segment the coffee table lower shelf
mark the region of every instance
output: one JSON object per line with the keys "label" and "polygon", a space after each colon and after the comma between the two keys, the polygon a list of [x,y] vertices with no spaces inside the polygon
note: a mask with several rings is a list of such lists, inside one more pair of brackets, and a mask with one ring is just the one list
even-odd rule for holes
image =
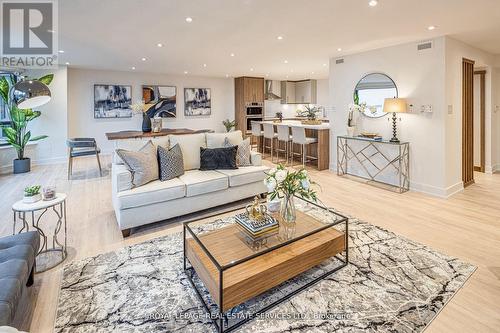
{"label": "coffee table lower shelf", "polygon": [[[348,257],[347,218],[345,224],[345,233],[331,227],[308,235],[269,252],[221,267],[206,248],[204,244],[210,243],[211,239],[203,238],[224,239],[224,228],[208,234],[199,236],[203,242],[184,224],[184,270],[191,284],[220,333],[234,330],[258,315],[267,311],[347,265]],[[340,261],[339,265],[276,301],[251,314],[246,314],[242,320],[233,325],[228,327],[227,311],[316,266],[333,256]],[[193,280],[195,272],[210,294],[218,309],[218,313],[213,315]],[[193,237],[186,239],[186,232]],[[339,255],[345,251],[344,259]],[[191,266],[187,268],[187,261]]]}

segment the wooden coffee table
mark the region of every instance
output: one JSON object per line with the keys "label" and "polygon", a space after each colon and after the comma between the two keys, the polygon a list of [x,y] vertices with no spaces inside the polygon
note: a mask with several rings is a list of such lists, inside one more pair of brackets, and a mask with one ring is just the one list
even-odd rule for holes
{"label": "wooden coffee table", "polygon": [[[296,198],[299,207],[306,207],[303,211],[297,209],[297,221],[293,225],[280,221],[279,230],[263,239],[254,240],[241,230],[233,218],[229,218],[228,223],[217,229],[214,221],[204,223],[194,222],[184,223],[184,270],[198,296],[204,305],[219,332],[227,332],[233,330],[260,314],[283,302],[299,292],[304,290],[348,264],[348,218],[313,203]],[[314,267],[335,256],[339,261],[339,265],[317,277],[261,309],[245,315],[244,319],[230,326],[227,315],[229,310]],[[217,306],[218,313],[213,314],[194,280],[195,273],[209,292],[212,300]],[[339,225],[345,224],[344,230],[337,229]],[[274,216],[280,220],[279,215]]]}

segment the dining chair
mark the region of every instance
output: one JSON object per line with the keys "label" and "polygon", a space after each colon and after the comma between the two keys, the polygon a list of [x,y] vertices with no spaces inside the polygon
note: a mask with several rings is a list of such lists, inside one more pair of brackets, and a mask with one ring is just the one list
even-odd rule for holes
{"label": "dining chair", "polygon": [[95,155],[98,163],[99,171],[101,178],[102,176],[102,170],[99,155],[101,151],[97,146],[95,138],[72,138],[67,140],[67,144],[69,148],[68,173],[68,180],[72,177],[73,158],[79,157]]}

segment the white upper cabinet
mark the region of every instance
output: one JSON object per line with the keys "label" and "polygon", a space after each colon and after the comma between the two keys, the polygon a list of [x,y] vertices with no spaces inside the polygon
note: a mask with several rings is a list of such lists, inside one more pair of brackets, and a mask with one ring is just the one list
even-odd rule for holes
{"label": "white upper cabinet", "polygon": [[300,81],[282,81],[281,84],[281,104],[315,104],[317,100],[317,80],[302,80]]}

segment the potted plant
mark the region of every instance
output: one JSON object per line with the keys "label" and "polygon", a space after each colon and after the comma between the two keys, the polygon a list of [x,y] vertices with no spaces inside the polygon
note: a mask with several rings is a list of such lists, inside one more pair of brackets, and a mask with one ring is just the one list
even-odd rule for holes
{"label": "potted plant", "polygon": [[[32,136],[30,131],[27,128],[29,122],[37,118],[41,115],[41,111],[34,111],[31,109],[19,109],[15,104],[11,102],[10,96],[10,88],[22,79],[18,76],[13,74],[8,76],[2,76],[0,79],[0,94],[3,101],[7,108],[7,110],[10,120],[10,124],[2,126],[2,128],[6,136],[7,142],[16,149],[17,155],[18,158],[13,161],[13,170],[15,174],[29,172],[31,164],[30,159],[24,156],[25,148],[28,142],[41,140],[47,138],[47,135]],[[53,80],[53,74],[49,74],[38,79],[37,80],[48,86]]]}
{"label": "potted plant", "polygon": [[317,119],[318,115],[321,111],[321,108],[317,106],[313,105],[305,105],[303,110],[299,109],[297,111],[297,115],[300,117],[305,117],[308,119],[304,121],[302,121],[303,124],[316,125],[318,125],[322,123],[322,121]]}
{"label": "potted plant", "polygon": [[34,186],[27,187],[24,189],[24,193],[23,202],[26,203],[34,203],[41,200],[42,198],[40,192],[41,185],[36,185]]}
{"label": "potted plant", "polygon": [[230,121],[229,119],[225,119],[227,120],[223,120],[222,122],[226,130],[226,132],[230,132],[233,128],[236,128],[236,124],[237,125],[235,120]]}
{"label": "potted plant", "polygon": [[285,168],[283,165],[279,164],[276,168],[271,170],[264,181],[268,189],[269,195],[269,199],[271,202],[277,198],[282,199],[280,214],[284,222],[290,223],[294,223],[296,219],[296,214],[293,196],[298,196],[302,198],[316,202],[317,198],[316,192],[311,187],[312,184],[316,184],[310,179],[306,170],[302,169],[298,171],[291,171]]}

